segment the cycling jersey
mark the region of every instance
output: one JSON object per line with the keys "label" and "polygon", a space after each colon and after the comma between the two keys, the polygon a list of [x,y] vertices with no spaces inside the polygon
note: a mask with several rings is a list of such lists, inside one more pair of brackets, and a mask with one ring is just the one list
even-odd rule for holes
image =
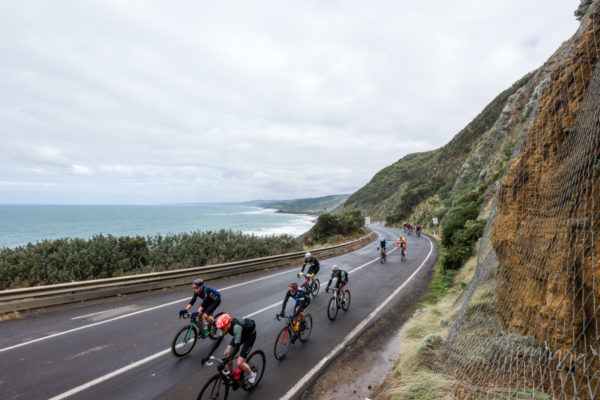
{"label": "cycling jersey", "polygon": [[337,278],[336,287],[337,288],[339,288],[340,284],[344,285],[348,282],[348,278],[349,276],[347,272],[343,270],[340,269],[338,275],[332,272],[330,279],[328,282],[326,290],[329,289],[330,286],[334,278]]}
{"label": "cycling jersey", "polygon": [[296,315],[310,304],[310,296],[308,292],[303,289],[298,288],[295,295],[292,295],[289,289],[286,294],[282,305],[282,309],[280,314],[284,314],[287,303],[290,297],[297,301],[294,307],[295,312],[294,315]]}
{"label": "cycling jersey", "polygon": [[378,243],[380,243],[380,247],[383,247],[381,248],[386,249],[386,241],[387,240],[383,239]]}
{"label": "cycling jersey", "polygon": [[214,289],[207,286],[203,286],[201,292],[195,292],[193,297],[190,301],[190,306],[193,306],[199,296],[203,301],[201,306],[204,314],[211,315],[216,309],[220,304],[221,300],[220,293]]}
{"label": "cycling jersey", "polygon": [[302,267],[302,271],[301,272],[303,273],[306,266],[309,266],[307,274],[317,274],[320,268],[320,264],[316,257],[312,256],[310,260],[305,260]]}

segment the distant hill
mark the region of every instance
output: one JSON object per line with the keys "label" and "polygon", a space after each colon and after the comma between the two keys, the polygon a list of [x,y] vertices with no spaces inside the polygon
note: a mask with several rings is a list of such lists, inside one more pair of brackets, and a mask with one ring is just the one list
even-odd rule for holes
{"label": "distant hill", "polygon": [[339,211],[350,195],[348,194],[341,195],[333,195],[316,198],[310,198],[287,200],[257,200],[243,203],[243,204],[267,208],[277,209],[279,211],[289,213],[294,213],[314,215],[319,215],[325,213],[334,213]]}

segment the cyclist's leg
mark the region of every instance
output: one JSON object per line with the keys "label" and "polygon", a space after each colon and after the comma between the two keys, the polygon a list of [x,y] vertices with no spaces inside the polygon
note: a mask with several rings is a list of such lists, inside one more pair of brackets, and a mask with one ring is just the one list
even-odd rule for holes
{"label": "cyclist's leg", "polygon": [[203,317],[212,324],[214,324],[214,319],[212,315],[218,306],[220,305],[221,300],[219,297],[219,299],[215,301],[211,301],[209,305],[208,304],[204,310],[204,312]]}
{"label": "cyclist's leg", "polygon": [[252,371],[251,370],[250,366],[245,362],[251,350],[256,338],[256,331],[254,331],[244,342],[241,349],[239,356],[237,360],[237,366],[243,369],[247,375]]}

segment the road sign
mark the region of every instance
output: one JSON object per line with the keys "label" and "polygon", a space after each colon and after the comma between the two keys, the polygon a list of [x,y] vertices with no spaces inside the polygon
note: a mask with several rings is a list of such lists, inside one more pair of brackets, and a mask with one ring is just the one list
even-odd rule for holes
{"label": "road sign", "polygon": [[433,219],[433,223],[434,225],[438,225],[438,220],[435,216]]}

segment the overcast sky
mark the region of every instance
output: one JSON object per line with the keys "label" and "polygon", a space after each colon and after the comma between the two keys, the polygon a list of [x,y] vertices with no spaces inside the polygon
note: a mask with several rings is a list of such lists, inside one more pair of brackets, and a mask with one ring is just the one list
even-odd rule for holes
{"label": "overcast sky", "polygon": [[442,147],[498,94],[522,76],[540,66],[579,26],[573,15],[580,0],[280,1],[4,1],[0,4],[0,203],[145,204],[303,198],[354,192],[368,182],[376,172],[410,153]]}

